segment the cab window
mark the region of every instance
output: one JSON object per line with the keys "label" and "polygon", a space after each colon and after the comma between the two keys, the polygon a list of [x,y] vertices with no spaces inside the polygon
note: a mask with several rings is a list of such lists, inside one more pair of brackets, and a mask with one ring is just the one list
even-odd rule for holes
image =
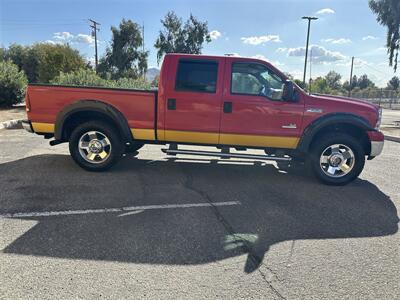
{"label": "cab window", "polygon": [[282,100],[284,86],[284,82],[279,76],[262,64],[254,63],[233,63],[232,67],[231,82],[231,94],[236,94],[260,96],[264,96],[274,100]]}
{"label": "cab window", "polygon": [[218,67],[218,63],[214,61],[186,60],[180,60],[178,64],[177,74],[175,86],[175,90],[182,91],[212,93],[216,93],[217,77]]}

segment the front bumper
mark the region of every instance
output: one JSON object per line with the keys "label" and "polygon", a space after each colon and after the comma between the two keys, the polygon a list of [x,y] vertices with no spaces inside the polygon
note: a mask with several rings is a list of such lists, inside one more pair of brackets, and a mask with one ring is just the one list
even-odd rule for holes
{"label": "front bumper", "polygon": [[379,131],[369,131],[368,134],[371,144],[371,150],[369,156],[371,157],[375,157],[381,154],[384,146],[384,134]]}
{"label": "front bumper", "polygon": [[371,151],[370,155],[371,157],[375,157],[381,154],[382,151],[384,146],[384,141],[371,141]]}
{"label": "front bumper", "polygon": [[34,130],[33,130],[31,122],[28,120],[22,120],[22,127],[27,131],[31,133],[34,133]]}

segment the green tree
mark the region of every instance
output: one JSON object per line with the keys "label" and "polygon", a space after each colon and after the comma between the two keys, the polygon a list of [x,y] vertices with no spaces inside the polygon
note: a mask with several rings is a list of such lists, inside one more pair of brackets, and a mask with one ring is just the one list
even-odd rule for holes
{"label": "green tree", "polygon": [[341,85],[341,83],[340,81],[342,76],[338,73],[334,71],[329,71],[327,75],[325,77],[328,87],[335,90],[340,89]]}
{"label": "green tree", "polygon": [[147,69],[148,50],[144,52],[140,50],[143,44],[141,28],[138,24],[130,20],[123,19],[118,28],[113,26],[111,27],[112,35],[111,47],[106,49],[106,55],[100,61],[98,70],[102,77],[107,77],[107,73],[110,74],[111,78],[116,79],[123,77],[137,78],[145,73]]}
{"label": "green tree", "polygon": [[66,73],[76,71],[86,67],[86,63],[84,59],[77,50],[73,49],[68,45],[54,45],[46,43],[36,44],[32,46],[32,50],[37,53],[39,58],[38,75],[38,82],[48,82],[57,76],[62,72]]}
{"label": "green tree", "polygon": [[19,70],[23,70],[27,76],[29,82],[36,82],[38,79],[38,75],[39,57],[36,51],[31,48],[33,47],[24,46],[16,44],[11,44],[8,49],[4,49],[4,53],[3,55],[5,60],[10,60],[18,66]]}
{"label": "green tree", "polygon": [[[351,82],[351,87],[352,91],[356,86],[357,88],[357,85],[358,79],[356,75],[353,75]],[[349,91],[350,87],[350,84],[348,80],[346,80],[343,84],[343,88],[347,91]]]}
{"label": "green tree", "polygon": [[303,81],[299,79],[294,79],[294,83],[295,83],[300,87],[303,89],[307,89],[308,87],[307,83],[303,83]]}
{"label": "green tree", "polygon": [[204,42],[211,43],[211,38],[208,31],[208,23],[200,21],[195,17],[192,14],[183,26],[183,20],[177,16],[174,12],[170,11],[166,15],[164,19],[161,22],[164,28],[160,32],[154,46],[157,50],[157,59],[158,64],[166,53],[178,53],[201,54],[202,49]]}
{"label": "green tree", "polygon": [[342,86],[344,90],[349,91],[350,87],[349,81],[347,80],[345,81],[344,82]]}
{"label": "green tree", "polygon": [[157,74],[151,82],[151,86],[154,87],[158,87],[159,82],[159,78],[160,76],[158,73],[158,76]]}
{"label": "green tree", "polygon": [[375,86],[375,84],[370,80],[366,74],[365,74],[361,76],[360,76],[357,81],[357,87],[361,88],[359,89],[374,88]]}
{"label": "green tree", "polygon": [[10,60],[18,66],[19,70],[23,70],[27,76],[29,82],[48,82],[58,75],[61,72],[69,73],[86,67],[86,63],[84,59],[77,50],[72,49],[69,45],[54,45],[46,43],[39,43],[32,46],[24,46],[13,44],[7,49],[5,49],[3,55],[5,60]]}
{"label": "green tree", "polygon": [[388,51],[389,57],[389,65],[394,67],[395,72],[397,70],[397,66],[398,56],[400,44],[400,0],[369,0],[369,5],[371,9],[377,16],[377,21],[382,25],[386,26],[388,30],[387,33],[387,39],[386,46]]}
{"label": "green tree", "polygon": [[330,92],[328,84],[326,78],[320,77],[318,77],[312,81],[310,90],[311,88],[312,93],[318,93],[327,94]]}
{"label": "green tree", "polygon": [[395,76],[391,78],[388,83],[387,86],[388,89],[392,89],[397,91],[399,89],[400,83],[399,77]]}
{"label": "green tree", "polygon": [[4,61],[6,56],[6,49],[2,47],[0,47],[0,61]]}
{"label": "green tree", "polygon": [[0,107],[9,107],[15,104],[22,102],[24,96],[27,83],[27,78],[23,71],[20,71],[17,66],[9,60],[2,60],[0,63]]}

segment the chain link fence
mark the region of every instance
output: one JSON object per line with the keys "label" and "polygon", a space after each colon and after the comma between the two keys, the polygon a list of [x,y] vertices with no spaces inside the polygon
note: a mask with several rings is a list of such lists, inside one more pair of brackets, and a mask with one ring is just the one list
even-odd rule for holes
{"label": "chain link fence", "polygon": [[351,92],[350,97],[358,99],[362,99],[367,101],[378,105],[383,108],[392,109],[400,109],[400,90],[396,91],[397,90],[376,89],[372,90],[358,91]]}

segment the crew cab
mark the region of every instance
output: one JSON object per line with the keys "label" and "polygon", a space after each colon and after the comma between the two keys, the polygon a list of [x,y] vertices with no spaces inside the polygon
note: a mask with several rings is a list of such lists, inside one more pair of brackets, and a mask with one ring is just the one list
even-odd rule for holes
{"label": "crew cab", "polygon": [[[127,152],[135,153],[145,144],[168,144],[169,148],[164,150],[168,155],[186,154],[273,160],[280,162],[304,161],[323,183],[341,185],[354,180],[362,171],[366,158],[371,159],[380,154],[383,148],[384,136],[379,130],[381,115],[380,109],[374,105],[349,98],[308,94],[295,84],[283,73],[266,61],[256,59],[230,56],[212,56],[177,54],[167,54],[164,59],[160,74],[158,90],[115,89],[95,87],[61,86],[38,84],[30,84],[27,89],[26,104],[28,119],[22,123],[28,131],[54,139],[50,141],[51,146],[68,141],[71,156],[78,165],[89,171],[103,171],[114,165]],[[181,144],[186,144],[218,147],[219,151],[181,150],[177,147]],[[265,149],[265,156],[229,151],[233,148],[242,151],[249,149]]]}

